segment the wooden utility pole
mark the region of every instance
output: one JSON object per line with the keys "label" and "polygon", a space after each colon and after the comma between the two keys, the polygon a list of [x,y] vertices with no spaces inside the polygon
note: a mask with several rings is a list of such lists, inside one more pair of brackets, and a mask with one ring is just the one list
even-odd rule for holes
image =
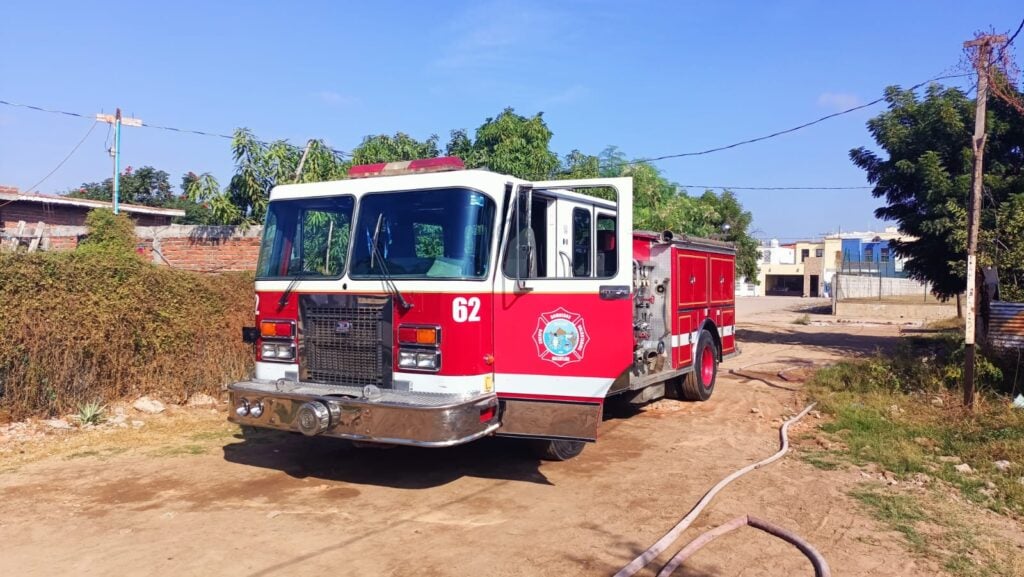
{"label": "wooden utility pole", "polygon": [[968,228],[967,251],[965,337],[964,398],[964,406],[969,410],[973,409],[975,390],[975,368],[976,346],[975,329],[978,306],[978,293],[976,287],[977,265],[977,253],[983,185],[983,156],[986,137],[986,108],[990,61],[993,45],[1007,43],[1006,35],[984,35],[963,44],[966,49],[976,48],[974,63],[978,78],[976,106],[975,129],[973,140],[974,166],[971,197],[968,206]]}

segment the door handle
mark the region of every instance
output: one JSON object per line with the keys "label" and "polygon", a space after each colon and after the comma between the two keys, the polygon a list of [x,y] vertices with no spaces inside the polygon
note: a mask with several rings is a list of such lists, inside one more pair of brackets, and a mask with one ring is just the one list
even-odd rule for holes
{"label": "door handle", "polygon": [[601,300],[621,300],[630,298],[630,289],[628,286],[620,285],[604,285],[599,287],[599,295]]}

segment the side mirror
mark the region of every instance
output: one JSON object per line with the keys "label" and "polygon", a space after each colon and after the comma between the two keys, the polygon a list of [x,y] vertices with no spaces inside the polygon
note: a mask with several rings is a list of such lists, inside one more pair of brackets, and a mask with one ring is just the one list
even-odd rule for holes
{"label": "side mirror", "polygon": [[[516,290],[527,291],[532,289],[527,285],[527,279],[532,278],[535,269],[534,254],[534,242],[531,228],[532,216],[532,186],[524,185],[518,188],[516,199],[514,226],[517,232],[515,236],[517,244],[515,248],[517,252],[516,267]],[[525,270],[522,269],[525,263]]]}

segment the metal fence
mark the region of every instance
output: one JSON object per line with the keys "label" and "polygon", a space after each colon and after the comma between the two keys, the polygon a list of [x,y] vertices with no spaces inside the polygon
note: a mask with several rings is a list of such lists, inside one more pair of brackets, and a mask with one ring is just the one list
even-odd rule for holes
{"label": "metal fence", "polygon": [[902,266],[902,261],[891,260],[881,261],[856,261],[843,259],[840,264],[840,273],[845,275],[899,278],[908,278],[908,275]]}

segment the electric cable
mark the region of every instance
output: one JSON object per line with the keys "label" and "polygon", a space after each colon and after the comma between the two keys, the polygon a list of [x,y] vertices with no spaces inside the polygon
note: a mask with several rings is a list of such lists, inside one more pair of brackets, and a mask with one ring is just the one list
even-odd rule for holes
{"label": "electric cable", "polygon": [[711,189],[734,190],[774,191],[814,190],[861,190],[872,189],[875,187],[862,185],[854,186],[767,186],[763,187],[751,186],[738,186],[704,185],[681,184],[678,187],[685,188],[698,188]]}
{"label": "electric cable", "polygon": [[[232,135],[223,134],[209,131],[198,130],[151,124],[143,122],[141,127],[180,133],[221,138],[230,140],[234,138]],[[84,118],[94,118],[94,116],[80,113],[54,109],[33,105],[18,103],[0,99],[0,104],[15,107],[26,108],[38,111],[75,117]],[[352,155],[350,153],[337,149],[327,148],[341,157],[347,157]],[[285,142],[287,146],[301,150],[300,146],[295,145]],[[260,144],[269,145],[270,141],[257,140]]]}
{"label": "electric cable", "polygon": [[[642,158],[604,166],[601,168],[608,168],[614,166],[618,166],[657,162],[663,160],[704,155],[731,149],[748,144],[759,142],[798,131],[825,121],[873,106],[885,100],[887,96],[883,96],[867,103],[829,114],[814,120],[786,129],[774,132],[766,135],[744,140],[730,144],[702,150]],[[932,82],[948,79],[966,77],[971,75],[970,74],[939,75],[911,86],[908,90],[915,90]]]}
{"label": "electric cable", "polygon": [[94,121],[81,139],[63,159],[48,173],[40,180],[32,186],[25,190],[24,194],[30,193],[44,182],[65,164],[84,142],[87,139],[98,123]]}

